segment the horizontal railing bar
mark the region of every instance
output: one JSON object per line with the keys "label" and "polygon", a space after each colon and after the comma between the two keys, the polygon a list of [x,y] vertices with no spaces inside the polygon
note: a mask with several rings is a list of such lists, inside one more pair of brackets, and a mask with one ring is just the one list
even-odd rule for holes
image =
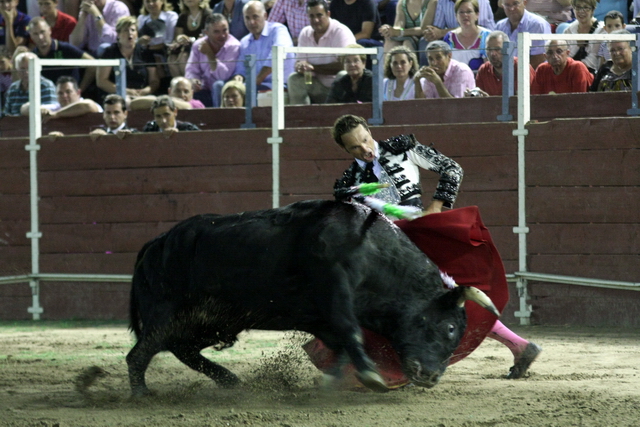
{"label": "horizontal railing bar", "polygon": [[601,279],[594,279],[579,277],[567,276],[541,273],[527,272],[515,272],[514,275],[529,280],[533,280],[554,283],[607,288],[627,290],[633,290],[640,291],[640,283],[607,280]]}

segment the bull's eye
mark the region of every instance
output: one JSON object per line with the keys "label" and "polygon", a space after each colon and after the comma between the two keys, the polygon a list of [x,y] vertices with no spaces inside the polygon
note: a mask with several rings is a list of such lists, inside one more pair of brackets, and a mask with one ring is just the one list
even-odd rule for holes
{"label": "bull's eye", "polygon": [[454,338],[453,337],[455,333],[456,329],[455,325],[451,324],[449,324],[448,327],[448,333],[450,338]]}

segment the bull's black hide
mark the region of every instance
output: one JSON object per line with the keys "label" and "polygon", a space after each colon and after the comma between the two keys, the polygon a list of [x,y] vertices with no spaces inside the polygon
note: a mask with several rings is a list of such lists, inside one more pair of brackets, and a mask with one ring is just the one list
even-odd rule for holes
{"label": "bull's black hide", "polygon": [[356,368],[361,381],[370,388],[384,392],[386,388],[374,365],[362,350],[360,325],[388,338],[400,356],[406,376],[416,384],[430,387],[436,384],[465,329],[465,313],[459,302],[465,297],[463,288],[445,291],[437,268],[392,222],[362,205],[319,200],[300,202],[283,208],[223,216],[201,215],[185,220],[145,245],[138,255],[132,284],[130,309],[131,327],[139,340],[127,357],[131,385],[134,396],[148,393],[144,377],[149,362],[157,352],[170,351],[186,365],[210,377],[223,386],[233,386],[239,379],[225,368],[203,357],[199,352],[210,345],[221,349],[233,345],[238,334],[245,329],[300,330],[314,334],[339,355],[347,355]]}

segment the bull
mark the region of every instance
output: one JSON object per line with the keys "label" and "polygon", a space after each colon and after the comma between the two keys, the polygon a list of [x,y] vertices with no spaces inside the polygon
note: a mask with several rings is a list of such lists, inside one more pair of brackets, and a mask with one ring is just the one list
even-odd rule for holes
{"label": "bull", "polygon": [[465,300],[474,300],[498,315],[497,310],[486,295],[471,287],[444,288],[438,268],[386,217],[360,204],[317,200],[300,202],[282,208],[222,216],[208,214],[196,216],[178,223],[170,230],[147,243],[138,254],[132,284],[130,304],[130,327],[138,340],[126,357],[133,396],[149,394],[144,375],[152,358],[161,351],[170,351],[187,366],[206,375],[223,387],[235,386],[240,380],[231,371],[201,355],[201,350],[211,346],[219,350],[233,346],[240,332],[249,329],[306,331],[323,341],[342,360],[329,374],[336,377],[349,359],[356,369],[356,376],[367,388],[382,392],[389,390],[372,361],[364,352],[361,326],[387,338],[400,356],[403,372],[415,385],[432,387],[438,382],[461,339],[466,325]]}

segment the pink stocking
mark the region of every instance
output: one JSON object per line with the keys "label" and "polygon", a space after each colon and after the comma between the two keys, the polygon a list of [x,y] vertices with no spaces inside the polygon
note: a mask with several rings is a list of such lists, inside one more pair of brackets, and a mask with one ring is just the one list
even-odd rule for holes
{"label": "pink stocking", "polygon": [[518,359],[521,354],[529,343],[528,341],[520,337],[509,329],[498,320],[494,325],[488,336],[500,342],[509,348],[516,359]]}

